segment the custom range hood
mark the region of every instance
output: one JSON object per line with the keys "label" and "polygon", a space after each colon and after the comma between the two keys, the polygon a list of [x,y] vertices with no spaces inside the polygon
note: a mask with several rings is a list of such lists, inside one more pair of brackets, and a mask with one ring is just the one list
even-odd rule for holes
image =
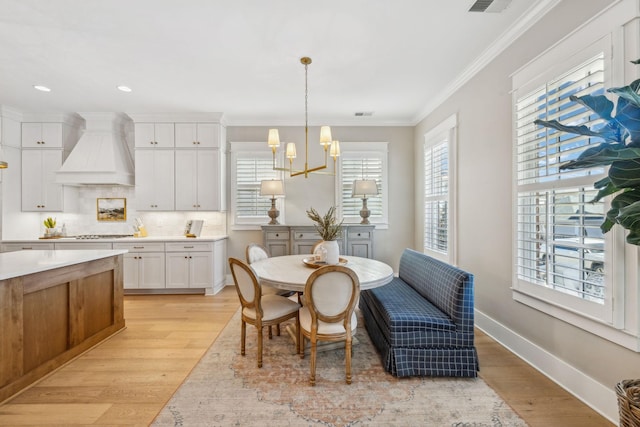
{"label": "custom range hood", "polygon": [[132,158],[125,139],[125,125],[131,121],[128,116],[120,113],[77,113],[85,119],[85,128],[84,132],[56,175],[56,183],[70,185],[113,185],[134,186],[134,171]]}

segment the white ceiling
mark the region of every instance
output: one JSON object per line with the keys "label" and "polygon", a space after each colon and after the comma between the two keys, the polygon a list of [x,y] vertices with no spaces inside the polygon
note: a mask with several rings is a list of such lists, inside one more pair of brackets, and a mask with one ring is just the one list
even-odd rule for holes
{"label": "white ceiling", "polygon": [[[228,124],[279,125],[304,123],[304,69],[298,58],[308,55],[314,61],[309,67],[309,124],[415,124],[444,93],[471,72],[476,65],[541,15],[541,9],[556,3],[550,0],[513,0],[502,13],[468,13],[472,0],[43,0],[0,0],[0,105],[31,112],[108,112],[155,113],[223,112]],[[130,93],[118,92],[116,85],[127,85],[134,90]],[[49,93],[36,91],[32,85],[44,85],[52,89]],[[354,112],[374,112],[372,117],[354,117]]]}

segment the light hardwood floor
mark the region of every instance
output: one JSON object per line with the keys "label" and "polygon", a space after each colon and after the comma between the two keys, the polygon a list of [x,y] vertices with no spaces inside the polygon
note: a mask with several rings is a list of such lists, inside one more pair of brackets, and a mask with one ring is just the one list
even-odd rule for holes
{"label": "light hardwood floor", "polygon": [[[25,391],[0,405],[0,426],[38,425],[94,425],[145,426],[150,424],[239,307],[237,296],[233,287],[228,286],[213,298],[196,295],[168,296],[162,295],[125,297],[125,314],[127,329],[87,352]],[[477,344],[481,367],[480,376],[533,427],[540,426],[609,426],[613,425],[488,337],[477,330]]]}

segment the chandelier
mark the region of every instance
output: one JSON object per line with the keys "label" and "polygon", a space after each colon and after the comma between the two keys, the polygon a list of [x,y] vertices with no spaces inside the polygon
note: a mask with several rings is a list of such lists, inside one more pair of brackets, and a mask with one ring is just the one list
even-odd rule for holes
{"label": "chandelier", "polygon": [[[296,157],[296,145],[292,142],[287,143],[285,153],[286,158],[289,159],[289,168],[281,168],[276,166],[276,151],[280,144],[279,134],[278,129],[270,129],[268,136],[268,146],[271,147],[273,155],[273,170],[288,171],[291,177],[303,175],[306,179],[311,172],[330,174],[335,174],[335,166],[336,160],[340,153],[339,141],[333,140],[332,139],[330,126],[321,126],[320,133],[320,143],[323,147],[324,151],[324,164],[322,165],[310,168],[308,164],[308,87],[307,82],[308,66],[313,61],[308,57],[304,57],[299,60],[305,66],[305,157],[304,170],[293,170],[293,161]],[[333,158],[333,173],[325,171],[327,168],[328,155]]]}

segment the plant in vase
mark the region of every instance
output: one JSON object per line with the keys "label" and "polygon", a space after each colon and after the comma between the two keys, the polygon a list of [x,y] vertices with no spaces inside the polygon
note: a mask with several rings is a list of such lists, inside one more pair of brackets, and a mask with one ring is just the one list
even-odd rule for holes
{"label": "plant in vase", "polygon": [[342,220],[338,224],[335,214],[335,207],[331,206],[325,215],[321,215],[312,207],[306,211],[307,215],[314,223],[315,229],[320,235],[323,241],[322,245],[326,250],[326,264],[338,264],[339,260],[339,247],[336,240],[341,236],[342,230]]}
{"label": "plant in vase", "polygon": [[47,237],[51,237],[55,236],[56,232],[55,228],[56,226],[56,219],[49,217],[47,217],[44,221],[43,223],[46,228],[45,235]]}

